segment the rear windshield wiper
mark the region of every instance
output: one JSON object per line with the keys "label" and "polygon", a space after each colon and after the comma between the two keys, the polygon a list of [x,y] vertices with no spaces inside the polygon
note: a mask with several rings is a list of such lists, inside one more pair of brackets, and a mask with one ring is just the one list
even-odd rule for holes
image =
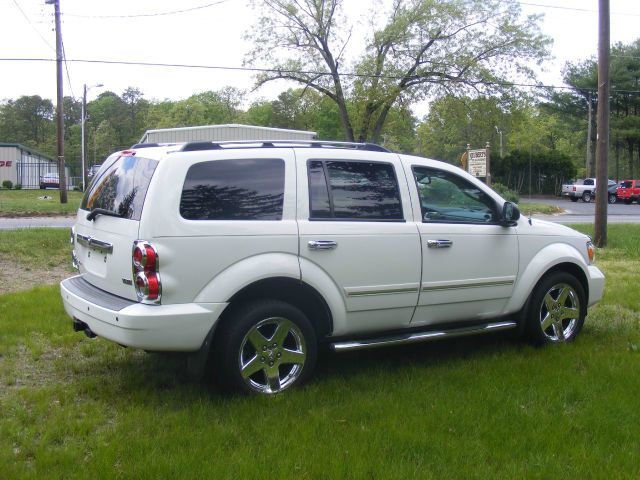
{"label": "rear windshield wiper", "polygon": [[122,218],[122,215],[117,212],[110,210],[99,208],[95,208],[88,214],[86,218],[87,220],[92,221],[99,215],[103,215],[117,217]]}

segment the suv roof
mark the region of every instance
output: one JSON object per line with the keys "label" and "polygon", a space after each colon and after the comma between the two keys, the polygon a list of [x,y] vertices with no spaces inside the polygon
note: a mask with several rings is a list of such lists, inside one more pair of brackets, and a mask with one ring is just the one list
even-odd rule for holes
{"label": "suv roof", "polygon": [[241,141],[197,141],[178,144],[168,144],[148,143],[136,144],[131,147],[133,149],[141,149],[161,147],[180,147],[175,150],[184,152],[193,151],[231,149],[268,148],[326,148],[360,150],[382,152],[390,152],[389,150],[379,145],[371,143],[346,142],[334,141],[310,140],[243,140]]}

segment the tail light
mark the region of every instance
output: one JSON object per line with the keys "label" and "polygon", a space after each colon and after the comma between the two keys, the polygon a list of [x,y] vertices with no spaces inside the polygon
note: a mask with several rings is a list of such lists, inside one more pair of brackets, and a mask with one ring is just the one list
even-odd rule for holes
{"label": "tail light", "polygon": [[576,190],[577,192],[577,190],[576,186],[573,186],[572,190],[575,192]]}
{"label": "tail light", "polygon": [[136,240],[133,245],[132,258],[133,283],[134,283],[138,300],[143,303],[154,304],[159,304],[161,299],[162,287],[159,270],[159,259],[157,249],[149,242],[142,240]]}

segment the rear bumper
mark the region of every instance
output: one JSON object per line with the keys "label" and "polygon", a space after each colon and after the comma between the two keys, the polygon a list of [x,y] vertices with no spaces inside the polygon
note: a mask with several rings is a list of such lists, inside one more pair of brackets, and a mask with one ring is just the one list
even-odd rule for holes
{"label": "rear bumper", "polygon": [[589,276],[588,280],[589,286],[589,293],[588,306],[591,306],[598,302],[602,299],[604,290],[605,278],[603,273],[595,266],[588,266],[588,270]]}
{"label": "rear bumper", "polygon": [[65,310],[69,316],[87,324],[93,333],[119,344],[148,350],[163,351],[194,351],[198,350],[228,303],[194,303],[167,305],[146,305],[119,297],[98,289],[82,279],[82,275],[66,279],[60,283],[61,294]]}

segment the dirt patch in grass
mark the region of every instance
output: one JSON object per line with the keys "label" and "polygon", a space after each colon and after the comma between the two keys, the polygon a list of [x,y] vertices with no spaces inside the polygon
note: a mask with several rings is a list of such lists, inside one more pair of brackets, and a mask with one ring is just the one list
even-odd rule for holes
{"label": "dirt patch in grass", "polygon": [[0,294],[18,291],[27,290],[37,285],[48,284],[56,284],[65,278],[71,275],[68,264],[68,261],[63,264],[51,266],[45,264],[41,269],[25,268],[23,263],[17,262],[7,258],[0,258]]}

